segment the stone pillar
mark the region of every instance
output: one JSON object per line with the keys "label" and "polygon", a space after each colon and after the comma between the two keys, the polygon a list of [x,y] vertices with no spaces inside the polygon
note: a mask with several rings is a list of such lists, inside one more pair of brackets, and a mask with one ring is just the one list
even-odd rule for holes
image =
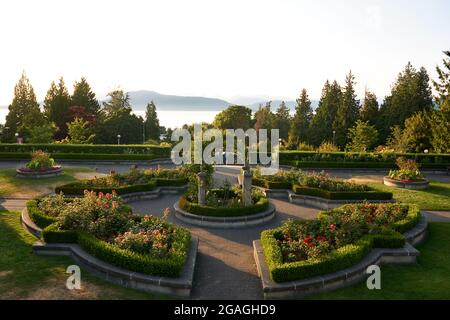
{"label": "stone pillar", "polygon": [[252,187],[252,174],[250,169],[248,169],[244,171],[242,179],[242,200],[244,205],[247,206],[252,204],[252,197],[251,193]]}
{"label": "stone pillar", "polygon": [[206,203],[206,174],[203,172],[201,172],[197,174],[198,180],[198,204],[201,205],[205,205]]}

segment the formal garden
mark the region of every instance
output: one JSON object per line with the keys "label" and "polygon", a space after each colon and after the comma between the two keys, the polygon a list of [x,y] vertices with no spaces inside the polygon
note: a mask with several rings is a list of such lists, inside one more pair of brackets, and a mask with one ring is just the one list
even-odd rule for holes
{"label": "formal garden", "polygon": [[[233,167],[236,184],[226,179],[217,179],[223,169],[219,166],[203,165],[166,166],[155,163],[151,167],[141,168],[137,165],[115,165],[124,169],[101,172],[87,168],[62,165],[63,172],[60,176],[41,179],[43,184],[58,178],[47,186],[54,192],[38,194],[27,200],[21,213],[5,212],[0,213],[3,248],[7,254],[1,258],[5,270],[0,270],[4,283],[0,288],[6,297],[35,297],[30,292],[43,278],[19,271],[17,265],[24,263],[30,271],[42,267],[50,282],[63,278],[61,266],[74,263],[64,255],[70,254],[85,270],[86,280],[84,296],[76,295],[70,298],[96,298],[103,297],[167,299],[178,297],[196,297],[202,290],[202,261],[196,258],[208,244],[202,242],[203,233],[219,232],[230,235],[239,232],[248,234],[248,250],[254,252],[254,275],[247,280],[260,282],[260,289],[253,293],[254,297],[319,299],[326,298],[380,298],[384,297],[423,298],[447,298],[444,279],[449,257],[446,246],[436,244],[448,238],[447,222],[428,222],[424,211],[450,212],[450,185],[444,171],[440,171],[440,182],[429,179],[429,171],[418,165],[417,158],[396,157],[398,170],[385,169],[386,176],[380,175],[378,182],[364,182],[340,178],[331,170],[304,170],[294,167],[284,169],[273,175],[262,175],[260,167]],[[387,287],[393,287],[409,274],[414,275],[414,283],[431,278],[434,283],[443,282],[441,291],[426,285],[421,293],[402,283],[400,292],[369,292],[362,284],[366,276],[361,267],[369,263],[381,264]],[[430,180],[428,189],[420,190],[386,185],[382,179],[387,176],[400,181]],[[41,162],[54,166],[53,156],[40,151],[34,152],[28,165],[39,170]],[[10,184],[14,179],[32,184],[39,180],[15,177],[10,173]],[[303,217],[302,210],[316,210],[315,219]],[[286,216],[283,203],[289,203],[296,214]],[[149,207],[148,213],[139,212],[132,208],[141,204]],[[432,273],[430,268],[433,260],[440,272]],[[328,279],[325,285],[310,285],[324,278]],[[55,295],[71,297],[61,289]],[[13,293],[5,295],[13,287],[19,287]],[[154,202],[161,209],[152,210]],[[67,176],[76,170],[79,175]],[[229,241],[223,238],[217,244]]]}

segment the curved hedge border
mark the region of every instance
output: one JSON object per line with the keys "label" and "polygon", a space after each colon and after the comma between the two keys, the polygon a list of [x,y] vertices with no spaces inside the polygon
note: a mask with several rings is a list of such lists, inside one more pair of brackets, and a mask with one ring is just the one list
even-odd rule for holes
{"label": "curved hedge border", "polygon": [[316,188],[294,185],[292,188],[293,192],[296,194],[319,197],[324,198],[330,200],[392,200],[394,194],[390,192],[372,191],[330,191]]}
{"label": "curved hedge border", "polygon": [[[275,237],[280,228],[270,230],[266,230],[261,233],[261,242],[266,262],[268,266],[271,279],[276,282],[281,282],[294,281],[335,272],[352,266],[364,258],[370,251],[373,247],[384,248],[395,248],[402,247],[405,243],[405,237],[401,233],[405,232],[414,227],[420,221],[420,211],[418,207],[414,205],[409,205],[408,213],[406,217],[402,220],[392,224],[390,232],[384,234],[370,235],[366,235],[354,243],[342,247],[319,259],[309,260],[287,263],[283,263],[282,254],[280,247]],[[319,215],[327,215],[324,211]]]}
{"label": "curved hedge border", "polygon": [[179,207],[187,212],[192,214],[201,216],[220,217],[237,217],[256,214],[266,211],[269,207],[269,202],[268,198],[262,197],[258,202],[254,204],[249,206],[232,208],[222,207],[200,206],[202,205],[188,201],[183,195],[179,202]]}
{"label": "curved hedge border", "polygon": [[383,192],[374,190],[366,191],[330,191],[322,189],[303,186],[297,185],[293,185],[289,182],[275,182],[263,179],[252,178],[252,184],[256,186],[268,189],[285,189],[283,190],[291,189],[295,194],[311,196],[318,197],[330,200],[392,200],[393,196],[392,192]]}
{"label": "curved hedge border", "polygon": [[84,190],[88,190],[96,192],[111,193],[114,189],[118,195],[122,195],[132,193],[140,192],[151,191],[160,186],[183,186],[188,182],[188,178],[174,179],[165,179],[157,178],[152,180],[146,184],[142,184],[132,185],[114,188],[96,187],[89,187],[84,185],[83,181],[75,182],[60,186],[55,188],[55,193],[59,194],[61,192],[66,195],[84,195]]}
{"label": "curved hedge border", "polygon": [[38,209],[36,200],[32,200],[27,203],[27,207],[30,216],[34,223],[42,229],[42,238],[47,243],[77,243],[86,251],[92,255],[104,261],[131,271],[139,272],[156,276],[175,277],[179,277],[183,269],[188,253],[191,237],[190,233],[187,229],[177,226],[172,244],[171,253],[169,258],[161,259],[119,248],[114,245],[98,239],[84,232],[71,230],[59,230],[56,222],[56,218],[50,217],[46,215]]}

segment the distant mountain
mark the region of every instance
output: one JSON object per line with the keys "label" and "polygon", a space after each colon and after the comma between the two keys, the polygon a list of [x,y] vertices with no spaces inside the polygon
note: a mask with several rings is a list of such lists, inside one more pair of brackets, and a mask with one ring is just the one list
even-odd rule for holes
{"label": "distant mountain", "polygon": [[232,103],[221,99],[205,97],[187,96],[167,95],[152,91],[141,90],[139,91],[132,91],[128,92],[130,96],[130,101],[134,110],[145,110],[147,103],[153,100],[158,110],[177,110],[186,111],[190,110],[195,111],[221,111],[227,107]]}

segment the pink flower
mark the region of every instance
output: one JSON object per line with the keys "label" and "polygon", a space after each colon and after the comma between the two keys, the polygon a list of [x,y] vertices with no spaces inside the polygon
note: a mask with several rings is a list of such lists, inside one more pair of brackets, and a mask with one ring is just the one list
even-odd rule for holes
{"label": "pink flower", "polygon": [[335,224],[330,224],[330,229],[334,231],[336,228]]}

